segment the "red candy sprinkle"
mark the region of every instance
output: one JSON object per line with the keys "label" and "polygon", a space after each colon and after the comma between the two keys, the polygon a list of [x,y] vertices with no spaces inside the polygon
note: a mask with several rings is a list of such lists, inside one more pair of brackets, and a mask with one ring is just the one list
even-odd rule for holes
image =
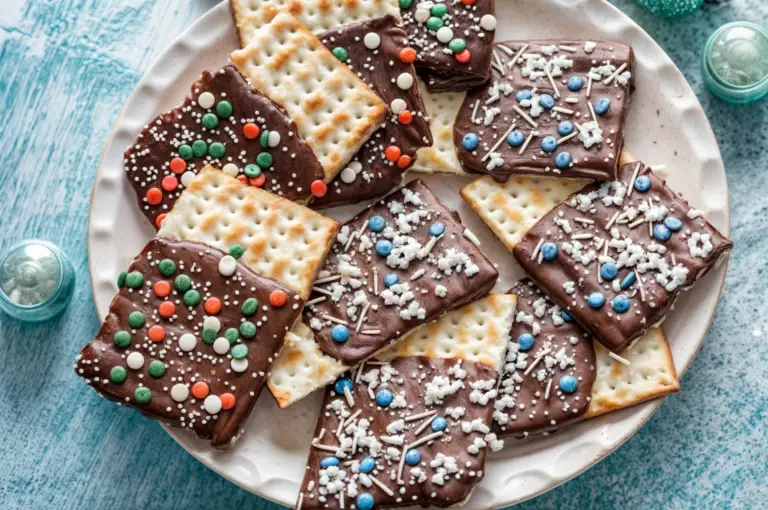
{"label": "red candy sprinkle", "polygon": [[413,113],[408,110],[402,110],[398,115],[398,119],[401,124],[405,124],[406,125],[411,123],[413,119]]}
{"label": "red candy sprinkle", "polygon": [[285,292],[281,290],[275,290],[270,293],[269,300],[270,304],[275,307],[281,307],[285,305],[287,301],[287,296]]}
{"label": "red candy sprinkle", "polygon": [[395,146],[388,146],[385,151],[385,156],[387,160],[391,162],[397,162],[401,155],[401,151],[399,147]]}
{"label": "red candy sprinkle", "polygon": [[225,393],[220,395],[221,405],[222,403],[222,409],[227,410],[233,408],[235,404],[236,400],[235,396],[231,393]]}
{"label": "red candy sprinkle", "polygon": [[166,212],[161,214],[156,217],[156,218],[155,222],[158,229],[161,227],[162,223],[165,219],[167,216]]}
{"label": "red candy sprinkle", "polygon": [[159,315],[164,318],[171,318],[175,313],[176,309],[174,303],[169,301],[164,301],[166,302],[161,303],[158,309]]}
{"label": "red candy sprinkle", "polygon": [[153,187],[147,191],[146,196],[147,202],[151,205],[159,205],[162,201],[163,195],[161,190]]}
{"label": "red candy sprinkle", "polygon": [[461,0],[461,2],[465,5],[469,6],[474,4],[476,0]]}
{"label": "red candy sprinkle", "polygon": [[202,399],[206,397],[209,393],[209,389],[208,385],[204,382],[197,382],[191,387],[191,392],[194,397],[198,399]]}
{"label": "red candy sprinkle", "polygon": [[407,155],[403,155],[398,159],[397,164],[398,168],[402,169],[406,168],[411,164],[412,160],[413,159],[409,156]]}
{"label": "red candy sprinkle", "polygon": [[166,332],[164,328],[160,326],[151,326],[148,332],[149,339],[156,343],[164,340],[166,336]]}
{"label": "red candy sprinkle", "polygon": [[399,57],[401,61],[407,63],[413,63],[416,59],[416,52],[412,47],[407,47],[402,49],[399,53]]}
{"label": "red candy sprinkle", "polygon": [[170,165],[171,170],[176,174],[180,174],[184,172],[187,168],[187,164],[185,160],[178,157],[176,157],[171,160]]}
{"label": "red candy sprinkle", "polygon": [[248,139],[254,139],[260,136],[260,128],[256,124],[250,123],[246,123],[243,128],[243,132],[244,136]]}
{"label": "red candy sprinkle", "polygon": [[174,176],[169,175],[169,176],[164,177],[162,181],[162,185],[163,189],[167,191],[171,191],[175,190],[178,186],[178,179]]}
{"label": "red candy sprinkle", "polygon": [[249,180],[248,179],[244,174],[241,174],[237,176],[237,180],[238,180],[243,183],[245,183]]}
{"label": "red candy sprinkle", "polygon": [[266,178],[264,172],[257,177],[253,178],[247,178],[249,183],[253,186],[257,187],[261,187],[264,185]]}
{"label": "red candy sprinkle", "polygon": [[320,198],[324,196],[327,192],[327,186],[324,181],[320,180],[316,180],[311,183],[310,190],[313,196]]}
{"label": "red candy sprinkle", "polygon": [[204,306],[205,310],[209,315],[213,315],[218,314],[221,309],[222,305],[220,300],[215,297],[211,297],[206,300]]}
{"label": "red candy sprinkle", "polygon": [[171,287],[169,282],[162,280],[157,282],[154,286],[154,290],[155,294],[159,297],[165,297],[169,295],[171,291]]}
{"label": "red candy sprinkle", "polygon": [[464,50],[460,52],[455,54],[455,57],[458,62],[463,63],[467,63],[471,58],[471,54],[469,50],[468,49],[464,49]]}

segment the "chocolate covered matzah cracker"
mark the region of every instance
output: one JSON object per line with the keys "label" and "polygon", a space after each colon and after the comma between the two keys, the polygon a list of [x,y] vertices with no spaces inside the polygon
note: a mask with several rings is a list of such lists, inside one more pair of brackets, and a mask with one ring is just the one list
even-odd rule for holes
{"label": "chocolate covered matzah cracker", "polygon": [[295,124],[280,107],[259,92],[251,90],[245,78],[231,64],[214,73],[204,72],[201,78],[192,85],[190,94],[179,107],[158,116],[144,128],[133,145],[124,154],[126,176],[136,192],[141,211],[157,227],[198,171],[208,164],[214,164],[228,174],[291,200],[304,200],[311,196],[310,189],[312,182],[325,179],[323,169],[311,149],[299,135]]}
{"label": "chocolate covered matzah cracker", "polygon": [[410,334],[392,350],[382,354],[379,361],[367,361],[327,389],[311,448],[307,468],[295,508],[305,510],[354,507],[358,509],[389,508],[413,505],[446,507],[466,502],[475,486],[483,477],[488,449],[497,451],[504,445],[490,429],[496,390],[515,309],[516,297],[511,295],[491,295],[455,311]]}
{"label": "chocolate covered matzah cracker", "polygon": [[481,85],[487,81],[490,75],[491,53],[497,21],[494,15],[494,0],[436,1],[402,0],[400,4],[402,17],[412,45],[417,51],[416,67],[431,92],[462,91]]}
{"label": "chocolate covered matzah cracker", "polygon": [[623,142],[623,127],[631,91],[631,75],[633,68],[633,55],[631,47],[617,42],[547,41],[508,41],[494,45],[491,78],[485,85],[468,92],[455,123],[454,140],[462,166],[469,171],[489,174],[502,181],[514,174],[551,175],[563,177],[611,180],[616,179]]}
{"label": "chocolate covered matzah cracker", "polygon": [[580,325],[611,351],[618,353],[647,330],[661,322],[681,291],[690,287],[727,255],[732,245],[696,209],[669,188],[641,161],[622,166],[617,181],[589,185],[557,206],[534,225],[512,251],[525,271],[553,301],[568,311]]}
{"label": "chocolate covered matzah cracker", "polygon": [[258,276],[230,255],[203,244],[157,238],[148,244],[118,280],[119,291],[97,336],[80,352],[75,365],[75,371],[105,397],[138,410],[147,416],[193,432],[216,448],[229,448],[234,444],[266,380],[267,373],[281,348],[286,334],[300,313],[304,301],[293,290],[272,280]]}

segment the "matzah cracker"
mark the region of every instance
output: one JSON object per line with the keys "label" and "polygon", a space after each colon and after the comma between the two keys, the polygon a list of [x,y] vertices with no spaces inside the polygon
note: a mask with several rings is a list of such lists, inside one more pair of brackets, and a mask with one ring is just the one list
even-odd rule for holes
{"label": "matzah cracker", "polygon": [[594,342],[597,362],[597,375],[592,390],[592,399],[584,418],[591,418],[608,412],[620,410],[679,390],[679,384],[669,345],[661,328],[654,328],[649,330],[630,347],[621,353],[621,357],[631,364],[627,365],[610,356],[608,350],[598,343]]}
{"label": "matzah cracker", "polygon": [[382,123],[387,112],[387,106],[375,93],[290,14],[281,13],[253,33],[248,46],[231,54],[231,60],[253,87],[284,108],[296,125],[301,136],[312,149],[323,167],[326,183],[339,173],[363,144]]}
{"label": "matzah cracker", "polygon": [[332,244],[339,227],[337,222],[300,205],[239,181],[210,166],[206,166],[181,195],[163,222],[158,237],[201,242],[226,251],[237,245],[244,250],[241,261],[259,275],[272,278],[288,286],[305,299],[309,296],[312,284]]}
{"label": "matzah cracker", "polygon": [[459,92],[429,93],[423,83],[419,80],[419,86],[427,113],[429,117],[433,141],[433,146],[419,149],[416,154],[416,161],[412,167],[413,171],[425,173],[445,173],[459,175],[465,174],[459,162],[453,140],[454,122],[467,93]]}
{"label": "matzah cracker", "polygon": [[316,34],[339,26],[363,21],[388,14],[400,18],[400,13],[398,0],[230,0],[230,5],[237,28],[241,46],[245,47],[252,41],[259,28],[273,19],[280,11],[284,10],[288,12],[310,31]]}

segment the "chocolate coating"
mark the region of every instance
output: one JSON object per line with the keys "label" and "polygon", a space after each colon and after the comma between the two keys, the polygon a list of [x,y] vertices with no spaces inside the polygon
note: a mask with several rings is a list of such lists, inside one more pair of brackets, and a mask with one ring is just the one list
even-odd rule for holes
{"label": "chocolate coating", "polygon": [[490,78],[491,54],[495,30],[485,30],[480,25],[483,15],[495,15],[494,0],[477,0],[470,6],[460,2],[446,2],[442,4],[447,8],[447,14],[443,19],[444,26],[452,29],[454,38],[464,39],[470,58],[465,62],[460,62],[454,52],[448,49],[448,43],[439,42],[435,32],[428,29],[426,22],[418,22],[416,13],[421,2],[415,1],[408,7],[400,9],[411,45],[417,52],[416,68],[430,92],[464,91],[484,83]]}
{"label": "chocolate coating", "polygon": [[[144,276],[141,286],[133,289],[123,285],[114,299],[98,334],[81,352],[75,364],[75,371],[104,397],[134,408],[148,417],[192,431],[199,437],[210,441],[213,448],[226,449],[233,445],[265,383],[268,370],[282,347],[285,334],[299,315],[303,302],[294,292],[272,280],[258,276],[238,262],[234,275],[226,277],[219,272],[219,263],[225,253],[207,245],[156,238],[150,241],[129,267],[128,274],[137,272]],[[240,328],[242,321],[249,321],[256,325],[255,337],[248,339],[240,335],[227,354],[217,354],[210,343],[203,340],[203,321],[208,315],[203,305],[212,296],[221,301],[221,310],[213,316],[221,323],[215,338],[222,337],[229,328]],[[210,395],[233,394],[235,406],[214,415],[207,412],[202,401],[191,394],[181,403],[171,397],[172,386],[182,383],[189,389],[198,382],[207,383]],[[186,274],[202,299],[195,306],[188,306],[182,298],[183,292],[174,290],[165,298],[159,297],[153,287],[160,281],[168,282],[173,289],[175,278]],[[232,349],[238,345],[247,346],[247,369],[241,372],[233,369]],[[279,308],[269,305],[269,294],[274,290],[284,291],[288,297],[287,304]],[[185,333],[192,333],[197,341],[192,351],[182,351],[178,340]],[[118,384],[110,382],[109,375],[113,367],[124,367],[127,372],[125,381]],[[258,312],[246,316],[240,309],[247,298],[256,298],[259,303]],[[152,397],[150,403],[138,404],[133,393],[140,387],[149,388]],[[165,259],[173,260],[177,268],[172,276],[163,276],[158,263]],[[164,374],[158,378],[149,374],[148,368],[153,359],[162,362],[165,367]],[[146,320],[142,327],[131,328],[128,317],[133,312],[141,312]],[[137,370],[128,367],[127,356],[139,352],[145,360]],[[130,344],[124,347],[117,346],[113,336],[120,331],[130,333]],[[175,304],[175,313],[169,318],[161,317],[158,307],[167,302]],[[165,329],[164,339],[158,341],[149,340],[150,330],[155,325]]]}
{"label": "chocolate coating", "polygon": [[[490,291],[498,277],[498,272],[477,247],[466,237],[458,214],[443,206],[421,180],[415,180],[362,212],[343,226],[334,246],[324,265],[309,301],[326,297],[324,301],[305,307],[304,318],[313,330],[315,338],[323,351],[350,366],[368,358],[411,329],[433,320],[443,313],[475,300]],[[446,229],[429,253],[419,258],[418,251],[426,246],[433,237],[429,232],[430,226],[440,222]],[[339,320],[346,320],[349,337],[343,344],[333,340],[332,330]],[[368,225],[369,218],[379,216],[385,220],[387,228],[377,234]],[[375,247],[378,241],[394,243],[392,254],[387,257],[378,254]],[[398,286],[386,287],[383,279],[389,274],[398,275]],[[355,328],[366,302],[370,304],[359,331]],[[413,298],[403,303],[392,303],[410,292]],[[352,241],[347,249],[348,237],[359,232],[361,237]],[[457,257],[462,257],[461,270],[455,264]],[[345,276],[340,280],[334,277],[340,274]],[[444,294],[437,287],[444,287]],[[453,261],[453,267],[446,266]]]}
{"label": "chocolate coating", "polygon": [[[158,215],[169,212],[185,187],[183,181],[190,178],[173,172],[170,167],[171,160],[179,156],[179,147],[185,144],[191,147],[196,140],[204,140],[208,146],[217,141],[225,145],[225,155],[216,159],[208,153],[201,157],[193,156],[187,163],[186,171],[195,174],[209,163],[221,169],[231,162],[238,167],[238,176],[245,178],[244,170],[247,165],[256,164],[259,153],[268,152],[273,158],[271,169],[263,171],[264,181],[260,186],[271,192],[291,200],[301,200],[310,197],[310,186],[313,181],[324,178],[324,173],[319,161],[310,148],[299,135],[295,124],[278,105],[257,91],[253,91],[247,81],[234,66],[227,65],[215,73],[203,72],[202,77],[192,85],[190,94],[179,107],[158,116],[144,128],[133,145],[125,151],[124,159],[127,178],[136,192],[141,211],[156,228]],[[275,147],[264,148],[259,137],[250,140],[242,134],[245,123],[255,123],[263,134],[266,129],[280,134],[280,143]],[[222,99],[231,103],[233,112],[227,120],[217,114],[217,105]],[[213,94],[215,101],[213,108],[205,109],[198,104],[200,95],[207,92]],[[150,187],[162,192],[162,200],[155,206],[147,201],[146,195]],[[178,179],[178,187],[168,192],[163,186],[163,179],[172,175]],[[211,114],[218,119],[218,125],[211,130],[203,126],[204,114]],[[255,185],[259,179],[253,179]]]}
{"label": "chocolate coating", "polygon": [[[712,225],[641,162],[634,162],[621,167],[618,181],[589,185],[552,210],[530,229],[513,250],[514,255],[528,274],[555,303],[567,309],[580,325],[607,348],[618,353],[647,330],[661,321],[681,291],[691,286],[714,266],[732,248],[732,243],[718,232]],[[654,238],[651,230],[670,218],[676,218],[682,227],[665,241]],[[554,243],[559,247],[556,258],[546,261],[535,251],[541,240]],[[597,276],[604,263],[616,264],[617,276],[610,280]],[[642,193],[633,187],[635,173],[639,178],[649,178],[650,189]],[[614,310],[613,301],[618,295],[628,299],[629,309],[623,312]],[[588,305],[588,297],[593,293],[600,293],[606,302],[598,307]],[[628,283],[622,290],[622,282]]]}
{"label": "chocolate coating", "polygon": [[[412,121],[407,124],[400,123],[397,113],[392,113],[353,158],[348,167],[355,171],[356,177],[351,183],[344,182],[341,175],[337,175],[328,186],[328,193],[312,202],[312,207],[316,209],[358,202],[383,195],[401,183],[403,173],[412,165],[418,148],[432,146],[432,137],[418,85],[416,81],[405,91],[396,84],[397,77],[404,73],[416,76],[413,64],[401,61],[400,54],[402,49],[409,46],[406,31],[397,25],[397,20],[394,16],[388,15],[332,29],[320,35],[319,39],[331,50],[338,47],[344,48],[348,55],[347,65],[360,78],[391,108],[394,100],[399,99],[405,101],[406,109],[412,113]],[[406,158],[393,162],[386,160],[385,151],[388,146],[396,146]],[[380,42],[378,48],[370,49],[364,44],[365,36],[370,33],[378,35]]]}
{"label": "chocolate coating", "polygon": [[[395,395],[403,393],[407,407],[396,407],[395,402],[387,408],[380,407],[371,399],[366,381],[355,382],[351,391],[356,406],[350,408],[344,396],[335,394],[332,386],[328,386],[316,428],[313,443],[337,448],[341,444],[335,433],[339,425],[339,412],[343,412],[342,419],[360,410],[360,414],[350,422],[355,429],[362,419],[369,421],[368,436],[376,439],[383,447],[381,454],[375,457],[376,467],[370,474],[391,490],[393,495],[389,495],[376,484],[367,487],[361,482],[360,462],[371,455],[369,449],[361,444],[353,453],[351,447],[343,449],[340,468],[345,471],[345,493],[349,483],[356,487],[358,493],[367,492],[373,496],[376,508],[389,508],[413,505],[446,507],[463,502],[469,497],[474,486],[483,479],[487,451],[495,437],[489,437],[487,428],[491,421],[492,401],[484,405],[472,402],[470,383],[480,381],[495,383],[498,376],[496,371],[482,364],[463,361],[459,367],[466,372],[462,388],[444,398],[442,402],[426,405],[427,386],[438,375],[457,381],[448,371],[457,365],[457,359],[436,359],[421,357],[406,357],[397,359],[385,366],[395,370],[388,383],[379,384],[376,388],[386,387]],[[302,510],[340,508],[338,494],[328,494],[328,485],[321,485],[321,461],[335,453],[311,446],[300,496]],[[436,416],[445,418],[447,425],[442,436],[415,448],[421,455],[420,464],[413,466],[403,462],[401,482],[397,481],[400,457],[406,446],[434,432],[429,426],[419,434],[415,434],[426,420],[432,421]],[[443,485],[433,478],[440,468],[430,466],[439,455],[450,457],[461,472],[445,475]],[[461,422],[471,423],[474,419],[486,427],[484,431],[463,432]],[[402,436],[403,446],[391,445],[381,440],[382,436]],[[474,455],[466,449],[477,439],[485,440],[489,446],[481,446]],[[406,428],[398,432],[387,431],[388,425],[402,419]],[[456,419],[447,414],[448,408],[464,408],[464,414]],[[410,416],[416,416],[427,411],[436,411],[435,415],[410,421],[403,421]],[[372,370],[382,370],[384,366],[366,364],[363,370],[364,375]],[[390,459],[386,452],[390,447],[399,453]],[[354,501],[347,494],[345,507],[349,509]],[[344,428],[342,438],[352,437]],[[422,478],[415,469],[423,471]]]}
{"label": "chocolate coating", "polygon": [[[582,419],[589,406],[592,388],[596,375],[595,351],[590,336],[573,321],[563,321],[560,308],[545,296],[529,278],[517,282],[509,292],[518,296],[517,315],[510,336],[510,346],[494,413],[493,430],[499,437],[514,436],[519,437],[555,431]],[[565,376],[576,377],[578,385],[574,392],[568,393],[559,389],[560,379]],[[532,335],[535,340],[532,348],[524,350],[519,348],[518,337],[527,334]],[[525,375],[532,363],[545,351],[550,351]]]}
{"label": "chocolate coating", "polygon": [[[502,63],[503,75],[495,65],[488,83],[469,92],[458,114],[454,127],[454,141],[460,163],[468,171],[492,175],[503,183],[512,175],[542,175],[609,180],[615,179],[624,142],[623,129],[631,93],[631,82],[624,84],[624,77],[613,78],[609,84],[604,83],[612,72],[625,65],[623,72],[633,73],[633,52],[631,47],[617,42],[598,41],[590,54],[585,51],[585,41],[542,40],[538,41],[508,41],[495,44],[494,52]],[[602,141],[592,144],[598,138],[590,139],[586,133],[559,143],[554,152],[548,153],[541,148],[542,140],[550,135],[559,141],[569,136],[558,132],[558,124],[563,121],[574,123],[573,132],[580,133],[579,125],[586,129],[593,120],[588,103],[593,104],[601,98],[610,99],[610,109],[602,115],[594,115],[601,130]],[[517,101],[517,93],[536,88],[535,99],[549,93],[554,99],[554,108],[561,108],[561,112],[544,109],[537,117],[532,114],[533,109],[528,103]],[[505,137],[513,121],[526,140],[532,132],[537,133],[527,145],[510,145],[505,139],[497,146],[501,137]],[[468,150],[461,141],[470,132],[480,137],[477,149]],[[571,156],[572,164],[561,168],[557,165],[556,156],[566,152]],[[557,93],[540,65],[531,72],[535,62],[545,62],[557,87]],[[573,77],[582,79],[583,87],[577,91],[568,90],[568,80]],[[520,108],[538,125],[534,127],[512,108]],[[498,108],[490,123],[486,124],[485,109]],[[508,65],[525,49],[512,68]],[[566,47],[577,51],[551,50]],[[483,159],[490,152],[499,156]],[[539,55],[529,61],[524,55]],[[589,84],[590,73],[596,78]],[[476,102],[480,105],[475,113]]]}

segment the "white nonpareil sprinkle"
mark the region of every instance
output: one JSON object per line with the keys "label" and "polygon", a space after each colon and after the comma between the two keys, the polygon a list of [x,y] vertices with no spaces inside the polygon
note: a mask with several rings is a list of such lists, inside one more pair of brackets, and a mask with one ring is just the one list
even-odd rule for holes
{"label": "white nonpareil sprinkle", "polygon": [[205,398],[203,406],[206,412],[213,415],[217,414],[221,411],[222,407],[222,403],[219,397],[215,395],[210,395]]}
{"label": "white nonpareil sprinkle", "polygon": [[241,373],[247,370],[248,366],[248,360],[244,358],[242,359],[232,359],[231,366],[232,370],[236,372]]}
{"label": "white nonpareil sprinkle", "polygon": [[215,98],[213,94],[209,92],[203,92],[199,97],[197,102],[201,107],[205,109],[209,109],[213,107],[215,103]]}
{"label": "white nonpareil sprinkle", "polygon": [[214,351],[218,354],[223,355],[229,351],[230,345],[229,341],[223,337],[219,337],[214,341],[213,346]]}
{"label": "white nonpareil sprinkle", "polygon": [[364,37],[364,44],[368,49],[373,50],[377,49],[381,42],[381,38],[377,33],[373,32],[368,32]]}
{"label": "white nonpareil sprinkle", "polygon": [[143,367],[144,363],[144,357],[141,353],[137,352],[132,352],[127,356],[126,361],[127,366],[133,370],[137,370]]}
{"label": "white nonpareil sprinkle", "polygon": [[185,333],[179,338],[178,343],[179,347],[182,351],[189,352],[195,349],[197,342],[195,335],[191,333]]}
{"label": "white nonpareil sprinkle", "polygon": [[171,389],[171,396],[174,401],[179,402],[183,402],[188,398],[189,394],[189,390],[187,386],[180,383],[176,383]]}
{"label": "white nonpareil sprinkle", "polygon": [[226,255],[220,259],[218,268],[220,273],[224,276],[230,276],[234,274],[237,268],[237,261],[231,255]]}

